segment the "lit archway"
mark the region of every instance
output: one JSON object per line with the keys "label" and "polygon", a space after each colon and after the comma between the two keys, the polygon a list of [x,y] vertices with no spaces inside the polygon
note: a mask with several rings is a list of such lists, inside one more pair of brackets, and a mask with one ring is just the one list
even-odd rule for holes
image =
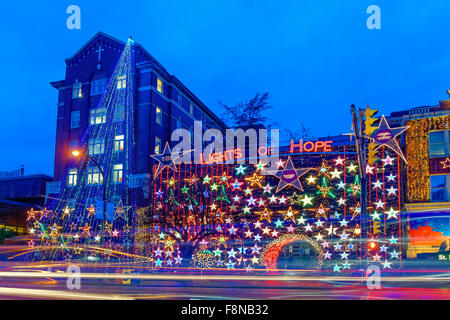
{"label": "lit archway", "polygon": [[302,240],[310,244],[312,248],[316,251],[317,255],[317,260],[316,269],[320,269],[323,263],[324,258],[324,254],[321,248],[318,243],[307,236],[300,234],[287,234],[283,236],[272,241],[265,246],[260,259],[262,260],[261,263],[265,265],[266,269],[271,270],[277,270],[277,263],[279,255],[282,251],[283,247],[293,242]]}

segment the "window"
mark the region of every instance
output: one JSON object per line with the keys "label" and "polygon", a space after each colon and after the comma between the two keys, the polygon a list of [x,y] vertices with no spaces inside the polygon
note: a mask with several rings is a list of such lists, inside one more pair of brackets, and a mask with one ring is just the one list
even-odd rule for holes
{"label": "window", "polygon": [[113,167],[113,182],[116,183],[120,183],[122,182],[123,168],[123,164],[115,164]]}
{"label": "window", "polygon": [[79,128],[80,124],[80,110],[76,110],[71,112],[71,124],[70,128],[72,129],[75,128]]}
{"label": "window", "polygon": [[192,103],[190,103],[190,114],[193,115],[194,111],[194,107]]}
{"label": "window", "polygon": [[430,132],[429,137],[429,155],[432,156],[438,156],[445,155],[446,153],[446,147],[445,140],[446,132],[444,131],[437,131],[433,132]]}
{"label": "window", "polygon": [[93,138],[89,140],[88,147],[88,155],[93,155],[104,154],[105,142],[104,138],[100,137],[96,138]]}
{"label": "window", "polygon": [[89,185],[95,184],[99,184],[103,182],[103,178],[100,172],[99,168],[94,166],[95,167],[88,167],[87,172],[87,184],[91,184]]}
{"label": "window", "polygon": [[77,80],[76,81],[73,85],[72,97],[73,99],[82,98],[82,83]]}
{"label": "window", "polygon": [[162,125],[162,110],[158,107],[156,107],[156,115],[155,120],[156,118],[156,123],[157,123],[161,125]]}
{"label": "window", "polygon": [[161,152],[161,140],[160,138],[156,136],[155,139],[155,146],[154,153],[156,154],[160,154]]}
{"label": "window", "polygon": [[157,78],[157,91],[162,94],[163,94],[163,83],[161,79],[159,78]]}
{"label": "window", "polygon": [[72,152],[73,151],[77,149],[78,149],[78,140],[71,140],[69,143],[69,158],[72,158],[73,157]]}
{"label": "window", "polygon": [[126,75],[121,75],[123,76],[119,76],[117,82],[117,89],[122,89],[126,88]]}
{"label": "window", "polygon": [[68,186],[76,186],[77,182],[77,169],[75,168],[71,169],[69,171],[67,183]]}
{"label": "window", "polygon": [[120,152],[124,150],[124,135],[116,135],[114,141],[114,152]]}
{"label": "window", "polygon": [[176,128],[179,129],[181,128],[181,119],[179,118],[177,119],[176,120]]}
{"label": "window", "polygon": [[446,201],[447,199],[447,182],[446,184],[447,176],[445,175],[433,175],[435,176],[431,176],[430,180],[431,188],[431,201]]}
{"label": "window", "polygon": [[125,109],[123,105],[116,105],[115,110],[114,117],[114,121],[117,122],[123,121],[125,116]]}
{"label": "window", "polygon": [[91,82],[91,96],[102,94],[105,92],[106,85],[107,83],[107,79],[98,79],[100,80],[95,80]]}
{"label": "window", "polygon": [[101,124],[106,122],[106,108],[93,108],[95,109],[90,109],[90,124],[92,125]]}
{"label": "window", "polygon": [[182,95],[179,91],[177,97],[177,102],[179,106],[182,106]]}

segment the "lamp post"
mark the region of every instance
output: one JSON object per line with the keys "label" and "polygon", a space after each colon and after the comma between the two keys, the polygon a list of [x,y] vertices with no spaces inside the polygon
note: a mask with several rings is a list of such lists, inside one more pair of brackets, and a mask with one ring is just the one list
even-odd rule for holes
{"label": "lamp post", "polygon": [[104,239],[104,230],[106,219],[106,179],[103,170],[97,161],[86,153],[82,153],[78,150],[74,150],[73,152],[72,150],[72,155],[77,158],[79,157],[83,157],[93,162],[96,167],[98,168],[102,178],[102,182],[103,188],[102,192],[103,212],[103,219],[101,233],[101,237],[103,241]]}

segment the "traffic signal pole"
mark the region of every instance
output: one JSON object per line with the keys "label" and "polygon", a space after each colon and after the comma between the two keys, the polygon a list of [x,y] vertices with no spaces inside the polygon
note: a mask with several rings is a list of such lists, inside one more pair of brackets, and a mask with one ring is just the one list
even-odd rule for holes
{"label": "traffic signal pole", "polygon": [[[362,120],[363,122],[361,111],[360,109],[358,113],[354,104],[351,105],[352,122],[354,131],[355,139],[355,143],[358,160],[359,171],[361,179],[361,191],[360,195],[361,217],[361,234],[366,237],[369,233],[367,221],[367,206],[366,183],[365,156],[364,151],[364,138],[362,134]],[[366,256],[367,248],[364,238],[361,245],[362,247],[362,256],[363,260]]]}

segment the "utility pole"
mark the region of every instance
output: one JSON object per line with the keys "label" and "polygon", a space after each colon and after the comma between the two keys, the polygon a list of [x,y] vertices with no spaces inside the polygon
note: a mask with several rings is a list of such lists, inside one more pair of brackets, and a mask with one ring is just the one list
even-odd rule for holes
{"label": "utility pole", "polygon": [[[354,131],[355,139],[355,143],[358,160],[359,171],[361,179],[361,192],[360,196],[361,216],[361,235],[365,237],[365,236],[369,234],[367,226],[367,202],[366,185],[365,154],[364,149],[365,139],[362,133],[363,121],[361,109],[357,112],[356,108],[354,104],[352,104],[350,109],[352,116],[352,122]],[[363,238],[362,248],[363,258],[366,258],[367,248]]]}

